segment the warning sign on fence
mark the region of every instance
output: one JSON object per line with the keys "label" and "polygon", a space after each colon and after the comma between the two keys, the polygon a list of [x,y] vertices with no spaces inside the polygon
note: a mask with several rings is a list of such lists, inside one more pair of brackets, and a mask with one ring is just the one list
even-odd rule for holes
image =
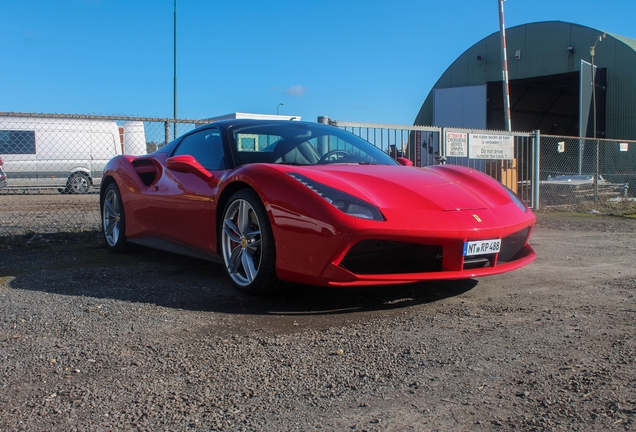
{"label": "warning sign on fence", "polygon": [[514,141],[512,136],[502,135],[478,134],[469,134],[469,157],[472,159],[486,159],[509,160],[514,159]]}
{"label": "warning sign on fence", "polygon": [[446,132],[446,156],[453,157],[468,157],[468,146],[467,133],[451,132]]}

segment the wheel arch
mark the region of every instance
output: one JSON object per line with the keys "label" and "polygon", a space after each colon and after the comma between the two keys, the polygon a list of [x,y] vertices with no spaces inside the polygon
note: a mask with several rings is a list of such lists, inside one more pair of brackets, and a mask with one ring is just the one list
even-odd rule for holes
{"label": "wheel arch", "polygon": [[115,179],[111,176],[108,176],[103,178],[101,183],[100,186],[100,216],[103,209],[103,195],[105,190],[110,184],[115,183],[116,183]]}
{"label": "wheel arch", "polygon": [[[270,211],[268,211],[268,205],[267,200],[263,199],[262,195],[257,188],[250,184],[241,180],[237,180],[229,184],[223,189],[219,195],[215,214],[216,220],[216,224],[215,228],[217,231],[216,241],[217,253],[220,253],[221,249],[221,234],[220,230],[222,225],[223,213],[228,202],[235,193],[241,190],[251,190],[257,195],[264,207],[272,230],[274,230],[274,221]],[[277,250],[276,240],[276,236],[274,236],[274,246]]]}
{"label": "wheel arch", "polygon": [[[216,214],[216,219],[217,223],[215,229],[219,230],[220,224],[222,223],[223,213],[228,202],[232,195],[233,195],[240,190],[249,189],[253,190],[256,192],[252,186],[247,183],[241,181],[237,181],[229,184],[223,189],[218,197],[217,201]],[[217,238],[217,251],[220,244],[220,234]]]}

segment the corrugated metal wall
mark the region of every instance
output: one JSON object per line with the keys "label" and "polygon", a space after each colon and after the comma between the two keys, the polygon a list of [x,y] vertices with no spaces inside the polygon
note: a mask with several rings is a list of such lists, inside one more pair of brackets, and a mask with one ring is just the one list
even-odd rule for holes
{"label": "corrugated metal wall", "polygon": [[[574,24],[562,22],[542,22],[527,24],[507,29],[507,41],[509,64],[509,75],[511,80],[566,73],[580,71],[580,60],[591,61],[590,48],[604,31]],[[636,40],[608,33],[606,38],[598,42],[594,62],[598,67],[607,69],[607,97],[606,130],[608,138],[625,139],[636,139],[636,87],[634,82],[636,70]],[[443,88],[482,85],[490,81],[501,81],[501,69],[499,33],[495,32],[468,49],[454,61],[439,79],[433,88]],[[415,120],[416,125],[433,125],[433,91],[431,90]],[[515,60],[515,53],[520,49],[520,58]],[[569,46],[573,47],[573,52],[568,51]],[[513,128],[514,126],[514,105],[513,107]],[[514,102],[515,95],[511,94],[511,98]]]}

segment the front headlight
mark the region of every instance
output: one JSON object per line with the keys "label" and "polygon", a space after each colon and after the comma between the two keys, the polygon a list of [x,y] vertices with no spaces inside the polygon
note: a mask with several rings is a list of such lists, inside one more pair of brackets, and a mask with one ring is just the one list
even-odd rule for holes
{"label": "front headlight", "polygon": [[528,211],[528,207],[526,205],[514,192],[504,185],[502,185],[505,189],[513,201],[522,211],[526,212]]}
{"label": "front headlight", "polygon": [[381,221],[385,220],[378,208],[371,204],[358,198],[336,189],[317,182],[301,174],[294,172],[289,172],[288,174],[320,196],[339,210],[348,215],[364,219]]}

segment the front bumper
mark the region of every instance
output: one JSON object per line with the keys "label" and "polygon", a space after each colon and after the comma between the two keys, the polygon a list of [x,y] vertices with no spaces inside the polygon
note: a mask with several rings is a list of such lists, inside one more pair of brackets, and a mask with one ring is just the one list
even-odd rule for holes
{"label": "front bumper", "polygon": [[[305,217],[286,218],[278,217],[275,235],[277,243],[277,273],[279,278],[286,281],[325,286],[386,285],[430,280],[461,279],[492,275],[515,270],[532,262],[537,256],[528,242],[535,223],[535,216],[530,212],[520,213],[517,205],[512,204],[495,210],[421,211],[398,211],[388,214],[385,222],[365,221],[346,216],[336,223],[329,224]],[[501,248],[498,253],[468,257],[463,256],[464,242],[501,239]]]}
{"label": "front bumper", "polygon": [[507,263],[499,264],[492,266],[462,270],[444,270],[435,272],[419,273],[389,274],[375,274],[365,275],[355,274],[348,271],[339,266],[331,264],[323,274],[324,285],[329,286],[343,286],[380,285],[400,284],[439,280],[453,280],[489,276],[507,272],[518,269],[533,262],[536,258],[536,254],[530,245],[526,245],[521,256],[517,260]]}

